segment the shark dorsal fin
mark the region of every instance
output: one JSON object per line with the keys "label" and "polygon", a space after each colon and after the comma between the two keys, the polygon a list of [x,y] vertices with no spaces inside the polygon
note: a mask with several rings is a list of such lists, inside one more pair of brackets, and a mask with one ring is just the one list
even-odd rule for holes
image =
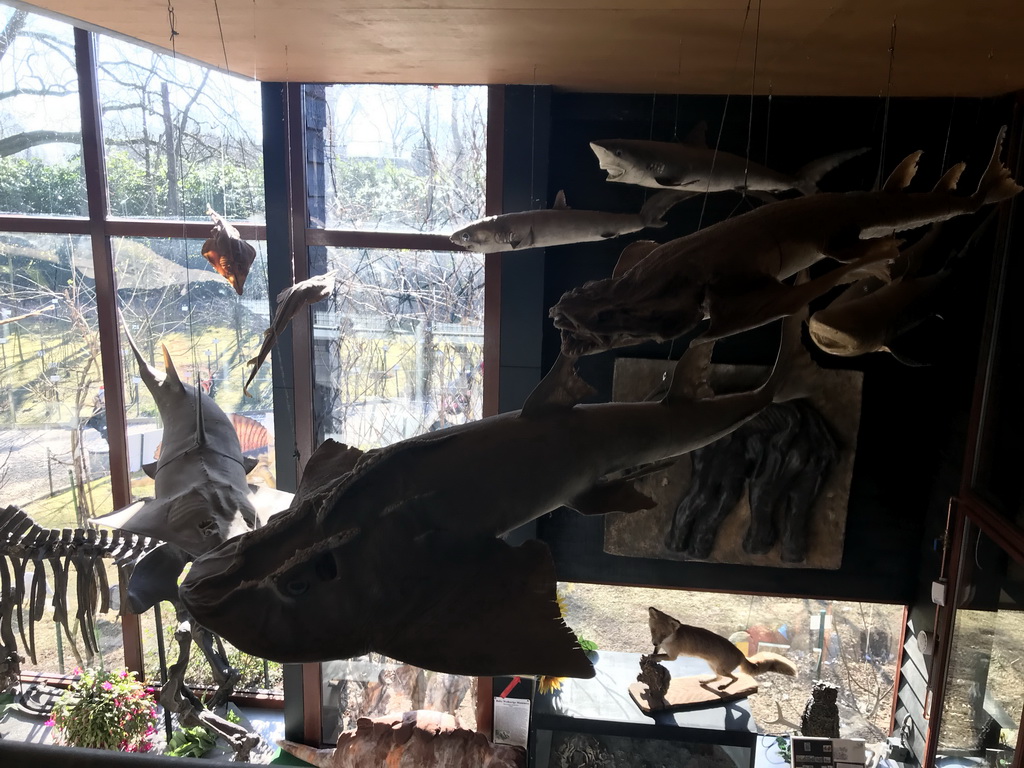
{"label": "shark dorsal fin", "polygon": [[708,126],[705,120],[702,119],[694,125],[683,140],[683,143],[697,147],[706,148],[708,147],[706,138]]}
{"label": "shark dorsal fin", "polygon": [[966,166],[965,162],[960,162],[951,167],[938,181],[932,191],[935,192],[951,192],[955,190],[960,177]]}
{"label": "shark dorsal fin", "polygon": [[659,247],[659,243],[649,240],[641,240],[630,244],[623,249],[612,273],[613,278],[620,276],[645,258],[655,249]]}
{"label": "shark dorsal fin", "polygon": [[556,210],[566,209],[569,207],[566,203],[564,190],[559,190],[557,194],[552,208]]}
{"label": "shark dorsal fin", "polygon": [[907,187],[916,173],[918,161],[923,152],[917,151],[907,156],[892,172],[882,187],[882,192],[897,192]]}
{"label": "shark dorsal fin", "polygon": [[248,456],[242,456],[242,463],[243,469],[246,475],[247,475],[255,469],[259,462],[256,458]]}
{"label": "shark dorsal fin", "polygon": [[142,469],[147,476],[155,480],[156,476],[157,466],[157,462],[150,462],[142,465]]}
{"label": "shark dorsal fin", "polygon": [[547,374],[537,385],[528,397],[520,415],[527,417],[553,410],[570,408],[585,398],[594,394],[594,389],[575,373],[575,358],[560,353],[559,356]]}

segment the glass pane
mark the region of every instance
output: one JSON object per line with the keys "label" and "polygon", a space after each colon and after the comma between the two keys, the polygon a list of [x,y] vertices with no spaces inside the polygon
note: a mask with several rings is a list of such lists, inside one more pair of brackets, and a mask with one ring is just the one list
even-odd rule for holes
{"label": "glass pane", "polygon": [[[272,356],[264,363],[245,395],[242,388],[252,369],[246,362],[255,356],[269,323],[265,248],[263,242],[252,243],[257,252],[241,298],[200,254],[201,240],[113,238],[112,245],[122,316],[130,333],[151,365],[162,371],[164,367],[161,345],[166,346],[183,382],[201,387],[235,423],[245,454],[259,461],[249,478],[251,483],[275,487],[275,454],[271,371]],[[134,497],[153,495],[153,482],[141,468],[153,460],[159,449],[162,426],[156,404],[139,377],[137,362],[124,344],[125,400],[128,418],[129,459]]]}
{"label": "glass pane", "polygon": [[73,34],[72,26],[0,5],[0,213],[33,214],[53,216],[87,216],[87,207],[82,159],[82,142]]}
{"label": "glass pane", "polygon": [[417,435],[481,417],[483,341],[483,260],[478,253],[342,249],[327,249],[327,268],[339,270],[333,299],[314,305],[314,342],[317,434],[321,440],[328,436],[365,450]]}
{"label": "glass pane", "polygon": [[[566,620],[586,649],[595,646],[599,672],[603,652],[618,664],[624,655],[635,655],[635,672],[639,672],[639,655],[653,652],[649,607],[654,607],[682,623],[707,629],[740,648],[747,656],[766,651],[780,654],[796,665],[797,675],[763,674],[755,678],[760,692],[749,696],[749,708],[760,733],[799,732],[801,718],[815,680],[823,680],[839,687],[840,737],[878,741],[888,736],[898,649],[902,640],[903,606],[664,589],[573,583],[558,583]],[[704,661],[687,657],[689,665],[700,664],[699,676],[713,674]],[[539,710],[559,706],[551,701],[537,706]],[[632,704],[626,690],[621,690],[626,704]]]}
{"label": "glass pane", "polygon": [[98,74],[106,154],[110,215],[118,217],[170,219],[207,219],[207,205],[229,219],[262,222],[265,218],[263,175],[261,106],[259,82],[220,73],[113,38],[99,37]]}
{"label": "glass pane", "polygon": [[[318,442],[328,436],[365,450],[386,445],[420,434],[480,418],[482,401],[483,307],[483,260],[479,254],[468,253],[327,248],[311,250],[311,260],[328,270],[338,270],[334,297],[313,306],[315,385],[315,414]],[[358,717],[386,714],[404,707],[441,710],[457,716],[464,727],[474,727],[476,690],[473,678],[435,673],[372,654],[355,659],[326,663],[322,666],[323,739],[333,743],[339,731],[353,727]]]}
{"label": "glass pane", "polygon": [[1019,663],[1024,651],[1024,616],[1021,611],[1024,568],[1010,558],[989,538],[972,527],[965,538],[962,583],[955,616],[938,740],[938,755],[984,758],[986,765],[1008,765],[1012,762],[1024,700],[1024,667]]}
{"label": "glass pane", "polygon": [[[0,506],[17,505],[43,529],[87,529],[90,517],[113,511],[96,310],[89,239],[79,236],[0,233]],[[82,664],[87,653],[81,633],[94,631],[108,664],[122,664],[121,635],[116,603],[108,611],[97,613],[94,630],[82,627],[78,621],[77,569],[82,563],[56,558],[26,563],[26,587],[34,582],[37,567],[46,593],[42,619],[35,625],[36,663],[28,661],[21,669],[65,673]],[[70,570],[67,606],[69,637],[61,634],[53,619],[53,596],[59,576],[54,567]],[[119,576],[115,565],[105,560],[106,586],[97,578],[96,589],[116,601]],[[30,642],[27,612],[30,601],[26,596],[23,612],[13,617],[24,622],[25,638]],[[30,655],[24,642],[18,642],[23,657]]]}
{"label": "glass pane", "polygon": [[307,139],[310,158],[309,205],[311,226],[332,229],[399,231],[448,233],[484,215],[486,159],[486,88],[482,86],[362,85],[307,86]]}

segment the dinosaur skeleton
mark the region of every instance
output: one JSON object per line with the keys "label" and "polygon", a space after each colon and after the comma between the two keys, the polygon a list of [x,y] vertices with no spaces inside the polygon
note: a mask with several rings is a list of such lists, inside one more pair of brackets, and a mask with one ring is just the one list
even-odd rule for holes
{"label": "dinosaur skeleton", "polygon": [[[21,660],[14,628],[16,622],[23,649],[36,664],[35,625],[44,617],[46,594],[52,592],[53,621],[61,627],[76,657],[88,664],[100,651],[95,632],[95,614],[110,612],[110,591],[104,559],[112,559],[118,570],[120,584],[126,584],[135,561],[142,555],[153,549],[157,542],[151,538],[117,530],[113,531],[88,529],[47,529],[40,526],[19,507],[10,506],[0,509],[0,690],[5,690],[18,681]],[[79,629],[84,652],[79,652],[69,607],[69,592],[74,584],[77,607],[73,617]]]}

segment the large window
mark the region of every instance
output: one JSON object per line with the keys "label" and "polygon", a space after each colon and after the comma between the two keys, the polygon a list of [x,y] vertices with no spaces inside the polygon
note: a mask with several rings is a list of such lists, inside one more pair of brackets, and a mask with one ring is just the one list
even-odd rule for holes
{"label": "large window", "polygon": [[[183,381],[208,393],[235,423],[245,454],[257,462],[248,479],[256,485],[276,485],[273,403],[269,361],[243,394],[243,385],[270,318],[266,251],[261,223],[265,220],[259,83],[228,76],[123,41],[81,33],[69,25],[0,5],[0,506],[17,505],[44,529],[95,529],[91,519],[153,493],[153,482],[141,468],[158,457],[163,424],[122,334],[119,365],[114,351],[118,334],[131,333],[151,365],[163,370],[162,346],[166,346]],[[98,615],[93,623],[78,616],[78,590],[70,588],[65,629],[49,621],[56,607],[47,596],[42,620],[31,633],[27,613],[14,613],[18,636],[35,637],[35,656],[22,669],[63,673],[98,662],[85,635],[93,635],[107,665],[130,663],[159,679],[156,615],[140,619],[118,609],[125,574],[105,558],[104,578],[95,570]],[[211,267],[201,250],[213,224],[208,209],[245,228],[244,236],[258,251],[241,294]],[[26,561],[26,584],[51,597],[69,565],[56,557]],[[265,665],[233,656],[231,660],[254,671],[241,684],[262,687],[281,683]],[[94,62],[98,93],[93,104],[82,97],[93,92],[78,80],[87,62]],[[175,614],[166,603],[161,611],[168,650]],[[107,202],[90,225],[88,200]],[[104,137],[102,146],[82,140],[91,134]],[[82,131],[94,114],[93,131]]]}

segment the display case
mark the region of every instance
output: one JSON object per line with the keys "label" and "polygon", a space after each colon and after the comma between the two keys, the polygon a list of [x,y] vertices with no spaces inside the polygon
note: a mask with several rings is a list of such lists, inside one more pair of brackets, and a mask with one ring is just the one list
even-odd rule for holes
{"label": "display case", "polygon": [[[532,733],[534,768],[560,768],[584,764],[611,768],[636,765],[640,754],[650,764],[681,765],[696,764],[726,768],[748,768],[752,766],[757,730],[746,698],[652,716],[645,715],[630,697],[629,686],[636,682],[641,654],[603,651],[596,654],[594,679],[565,679],[560,689],[548,694],[538,694],[534,707]],[[663,662],[673,677],[713,675],[706,662],[692,657]]]}

